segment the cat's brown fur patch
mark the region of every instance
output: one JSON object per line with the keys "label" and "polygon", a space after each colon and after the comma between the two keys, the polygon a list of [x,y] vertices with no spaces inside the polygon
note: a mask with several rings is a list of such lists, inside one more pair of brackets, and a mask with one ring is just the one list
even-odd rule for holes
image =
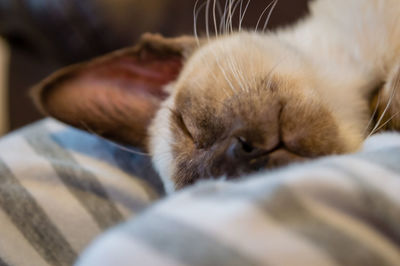
{"label": "cat's brown fur patch", "polygon": [[[192,184],[195,180],[212,178],[224,176],[228,178],[236,177],[262,169],[272,168],[329,154],[339,154],[345,152],[347,148],[339,135],[338,128],[332,115],[324,106],[317,102],[310,103],[307,97],[298,92],[295,84],[287,84],[286,80],[282,80],[278,78],[269,82],[269,87],[259,83],[259,87],[247,92],[243,91],[228,98],[221,99],[221,105],[202,105],[201,101],[195,101],[195,99],[205,99],[204,90],[196,90],[185,88],[176,95],[175,100],[176,113],[183,117],[187,125],[180,120],[172,122],[171,129],[173,137],[173,154],[176,164],[173,176],[177,189]],[[240,137],[244,138],[255,147],[267,152],[250,160],[239,160],[230,156],[229,151],[231,144]],[[190,134],[185,133],[186,129]]]}

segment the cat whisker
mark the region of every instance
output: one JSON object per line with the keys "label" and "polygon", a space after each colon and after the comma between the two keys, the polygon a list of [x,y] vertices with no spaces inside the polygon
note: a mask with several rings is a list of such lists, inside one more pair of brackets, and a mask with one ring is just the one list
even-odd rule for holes
{"label": "cat whisker", "polygon": [[273,4],[268,15],[263,27],[263,31],[264,33],[266,29],[270,20],[270,18],[277,5],[279,1],[280,0],[275,0],[273,3]]}
{"label": "cat whisker", "polygon": [[378,128],[376,129],[375,133],[378,132],[383,128],[392,120],[398,115],[400,114],[400,111],[399,111],[393,115],[384,123]]}
{"label": "cat whisker", "polygon": [[222,67],[220,64],[218,59],[217,58],[217,62],[222,73],[225,79],[228,83],[230,87],[231,88],[233,93],[236,93],[236,89],[233,85],[229,78],[228,77],[226,72]]}
{"label": "cat whisker", "polygon": [[258,20],[254,31],[257,32],[262,19],[267,11],[275,2],[275,6],[277,1],[276,0],[272,0],[274,1],[271,1],[263,11],[260,16]]}
{"label": "cat whisker", "polygon": [[[232,83],[229,80],[225,74],[224,76],[225,78],[229,84],[231,88],[231,90],[230,92],[228,91],[224,88],[222,88],[227,97],[230,97],[232,93],[234,93],[235,90]],[[220,80],[216,75],[216,74],[212,67],[208,67],[209,73],[212,78],[213,76],[214,81],[217,82]],[[219,70],[220,68],[222,73],[222,67],[218,59],[217,58],[217,53],[216,55],[215,51],[212,51],[213,54],[216,59],[216,60]],[[202,89],[204,87],[198,83],[199,82],[194,79],[192,79],[192,83],[193,81],[199,89]],[[207,58],[203,57],[201,60],[206,64],[209,65],[209,60],[208,62]]]}
{"label": "cat whisker", "polygon": [[228,0],[225,1],[224,11],[222,16],[220,20],[219,31],[222,33],[220,34],[224,34],[226,33],[224,29],[226,24],[226,23],[227,9]]}
{"label": "cat whisker", "polygon": [[232,21],[232,0],[229,0],[228,9],[228,14],[226,24],[226,33],[230,34],[232,32],[231,29],[232,29],[231,25]]}
{"label": "cat whisker", "polygon": [[213,19],[214,25],[215,35],[217,38],[219,34],[218,31],[217,25],[216,10],[216,6],[217,0],[214,0],[213,3]]}
{"label": "cat whisker", "polygon": [[[218,67],[222,74],[224,78],[227,82],[229,86],[232,90],[232,93],[236,93],[236,89],[232,82],[231,81],[228,77],[228,76],[225,70],[222,66],[218,56],[217,57],[216,51],[212,50],[211,51],[216,61]],[[221,50],[223,50],[223,47],[221,47]]]}
{"label": "cat whisker", "polygon": [[84,121],[80,121],[81,125],[90,133],[111,144],[117,148],[121,150],[125,151],[129,153],[137,155],[150,157],[151,155],[148,153],[140,152],[133,149],[131,149],[123,145],[117,143],[102,136],[87,125]]}
{"label": "cat whisker", "polygon": [[221,18],[223,14],[222,8],[219,0],[216,0],[217,8],[219,17]]}
{"label": "cat whisker", "polygon": [[194,27],[193,32],[194,30],[194,36],[196,40],[198,48],[199,46],[200,48],[200,43],[198,35],[197,24],[199,14],[203,8],[204,8],[206,3],[204,2],[202,5],[198,6],[198,2],[201,0],[196,0],[193,11],[193,15],[194,19],[193,24],[194,22]]}
{"label": "cat whisker", "polygon": [[[199,0],[197,0],[195,4],[194,11],[195,20],[194,18],[195,25],[194,28],[195,35],[198,45],[199,46],[200,46],[200,42],[198,37],[197,26],[197,22],[199,14],[203,8],[205,8],[206,30],[206,34],[208,42],[210,40],[209,19],[209,15],[211,3],[211,0],[206,0],[203,4],[199,6],[198,4]],[[216,18],[216,0],[214,0],[213,3],[213,10],[214,26],[217,37],[218,35],[217,23]],[[232,84],[227,78],[225,74],[224,75],[233,91],[234,91],[234,88]],[[211,74],[216,81],[218,80],[218,79],[213,71],[210,71]],[[229,92],[225,91],[226,95],[229,96]],[[218,62],[219,67],[222,71],[222,68]],[[213,56],[216,56],[215,52]],[[205,58],[206,63],[208,63]]]}
{"label": "cat whisker", "polygon": [[210,36],[209,23],[209,16],[211,0],[207,0],[206,3],[205,16],[205,20],[206,34],[207,40],[210,40]]}
{"label": "cat whisker", "polygon": [[379,127],[382,121],[390,107],[396,94],[398,86],[399,88],[400,86],[400,75],[397,75],[396,80],[395,79],[393,86],[392,84],[392,89],[390,97],[386,106],[380,117],[375,126],[372,130],[370,134],[367,136],[369,137],[375,133],[377,128]]}
{"label": "cat whisker", "polygon": [[228,56],[226,61],[232,74],[236,81],[239,85],[242,90],[245,90],[244,82],[244,78],[239,72],[239,68],[236,61],[236,63],[235,63],[232,57],[233,56]]}
{"label": "cat whisker", "polygon": [[232,34],[234,32],[233,25],[233,19],[236,12],[242,0],[237,0],[235,4],[233,5],[234,0],[231,1],[232,5],[231,3],[230,18],[229,23],[230,29],[229,33]]}
{"label": "cat whisker", "polygon": [[[200,84],[197,80],[192,80],[192,82],[196,85],[197,89],[203,89],[204,87],[204,86]],[[232,95],[224,88],[222,88],[226,96],[229,98]],[[210,71],[211,75],[213,76],[215,81],[217,81],[218,80],[214,72],[212,71]]]}
{"label": "cat whisker", "polygon": [[223,17],[221,19],[220,28],[220,32],[224,34],[227,34],[227,26],[228,22],[227,22],[229,18],[228,19],[229,12],[229,8],[230,0],[226,0],[225,2],[224,11]]}
{"label": "cat whisker", "polygon": [[133,149],[131,149],[117,143],[104,138],[105,137],[98,136],[100,137],[104,140],[108,141],[109,143],[113,145],[117,148],[126,152],[137,155],[151,157],[151,155],[149,153],[139,152]]}
{"label": "cat whisker", "polygon": [[[240,7],[242,5],[243,1],[244,0],[237,0],[237,3],[236,1],[232,14],[233,12],[232,16],[231,21],[232,34],[234,30],[233,29],[233,18]],[[240,16],[241,16],[239,12],[238,17],[240,19]],[[239,19],[239,23],[240,21]]]}
{"label": "cat whisker", "polygon": [[[244,10],[242,14],[242,9],[241,10],[240,14],[239,27],[239,31],[241,31],[244,18],[247,12],[249,6],[251,2],[251,0],[248,0],[248,1]],[[240,7],[242,8],[242,6]]]}
{"label": "cat whisker", "polygon": [[238,23],[238,29],[239,33],[241,31],[241,27],[240,20],[242,16],[243,8],[243,1],[245,0],[239,0],[240,2],[239,12]]}
{"label": "cat whisker", "polygon": [[240,4],[242,0],[239,0],[234,3],[234,0],[227,0],[225,4],[225,10],[223,18],[223,26],[224,30],[223,33],[226,34],[231,34],[234,32],[233,27],[233,19],[234,15]]}
{"label": "cat whisker", "polygon": [[[237,9],[241,1],[237,1],[233,6],[233,0],[229,0],[229,2],[226,1],[224,15],[223,15],[225,22],[225,31],[220,30],[220,34],[223,34],[227,32],[232,33],[233,31],[233,16]],[[225,70],[222,66],[215,52],[213,51],[215,57],[217,62],[217,64],[225,79],[228,83],[233,92],[237,92],[232,82],[229,78]],[[210,39],[210,35],[208,21],[211,4],[210,0],[207,0],[206,7],[206,30],[207,38]],[[216,35],[218,36],[217,22],[216,15],[216,0],[213,0],[213,13],[214,27]],[[236,77],[233,70],[235,68],[231,66],[231,70],[234,77]],[[238,83],[241,82],[237,79]]]}
{"label": "cat whisker", "polygon": [[[273,74],[277,69],[279,66],[286,58],[283,58],[282,60],[278,62],[271,68],[267,74],[268,81],[267,82],[266,87],[269,88],[271,87],[273,80]],[[261,86],[256,86],[257,89],[258,87],[258,92],[260,93],[261,91],[259,90],[263,87]]]}
{"label": "cat whisker", "polygon": [[369,121],[364,131],[363,135],[367,135],[366,134],[370,128],[378,111],[379,107],[379,103],[381,102],[381,94],[379,94],[378,97],[376,105]]}

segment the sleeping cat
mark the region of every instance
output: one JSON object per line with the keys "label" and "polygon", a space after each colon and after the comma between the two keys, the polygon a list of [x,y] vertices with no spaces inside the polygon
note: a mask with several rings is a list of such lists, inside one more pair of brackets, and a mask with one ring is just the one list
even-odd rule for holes
{"label": "sleeping cat", "polygon": [[[94,132],[104,137],[141,148],[149,152],[168,192],[182,188],[200,179],[224,177],[233,178],[252,172],[327,155],[355,152],[367,136],[381,129],[400,129],[400,95],[396,95],[400,79],[400,3],[396,0],[316,0],[311,3],[309,16],[292,26],[272,32],[233,31],[230,26],[234,2],[230,2],[223,18],[225,30],[219,31],[215,20],[215,36],[200,38],[186,36],[168,39],[158,35],[145,34],[137,46],[121,50],[83,64],[71,66],[57,72],[39,84],[32,92],[39,108],[47,114],[74,126]],[[208,0],[206,6],[211,14],[215,11],[215,2]],[[377,123],[371,123],[371,115]]]}

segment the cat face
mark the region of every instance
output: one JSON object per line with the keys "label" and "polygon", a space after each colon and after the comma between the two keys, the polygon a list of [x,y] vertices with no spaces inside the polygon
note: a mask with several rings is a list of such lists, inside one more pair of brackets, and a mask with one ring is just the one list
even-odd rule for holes
{"label": "cat face", "polygon": [[338,121],[331,108],[314,87],[318,85],[314,79],[307,61],[289,47],[282,46],[282,42],[272,39],[266,39],[255,34],[244,33],[211,42],[199,49],[186,63],[179,78],[170,88],[173,93],[162,106],[152,124],[150,131],[150,149],[153,156],[153,161],[164,181],[171,188],[181,188],[198,180],[218,177],[235,178],[251,172],[268,169],[325,155],[351,152],[358,148],[362,140],[356,132],[350,137],[346,138],[346,126]]}
{"label": "cat face", "polygon": [[[311,63],[288,44],[280,42],[273,36],[268,37],[253,33],[240,33],[209,40],[200,40],[199,45],[193,37],[166,39],[158,35],[145,35],[138,46],[122,50],[92,61],[61,70],[39,84],[33,91],[37,106],[46,113],[62,121],[119,142],[136,146],[146,150],[152,155],[154,164],[164,182],[167,192],[189,185],[200,179],[221,178],[235,178],[251,172],[272,168],[331,154],[339,154],[355,151],[361,144],[365,124],[352,117],[341,116],[330,98],[322,92],[328,88],[315,77]],[[352,107],[344,105],[342,109]]]}

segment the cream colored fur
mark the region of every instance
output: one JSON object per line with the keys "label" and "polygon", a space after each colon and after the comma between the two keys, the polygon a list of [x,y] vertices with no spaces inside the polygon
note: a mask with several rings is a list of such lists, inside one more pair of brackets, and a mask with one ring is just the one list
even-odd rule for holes
{"label": "cream colored fur", "polygon": [[179,78],[172,88],[173,93],[159,111],[150,131],[151,135],[150,149],[153,156],[153,161],[166,186],[167,192],[172,192],[174,188],[171,176],[174,171],[174,156],[170,148],[174,140],[170,129],[171,115],[167,108],[174,108],[176,94],[181,90],[190,89],[197,93],[203,94],[222,101],[241,90],[250,90],[257,86],[257,77],[270,73],[279,78],[280,84],[288,90],[299,88],[298,92],[311,104],[315,101],[323,101],[330,109],[338,124],[340,133],[346,139],[348,151],[355,151],[360,147],[365,137],[369,116],[366,96],[381,82],[385,80],[388,73],[400,57],[400,2],[396,0],[318,0],[311,3],[311,15],[294,25],[274,32],[263,33],[243,32],[227,34],[211,39],[189,58]]}

